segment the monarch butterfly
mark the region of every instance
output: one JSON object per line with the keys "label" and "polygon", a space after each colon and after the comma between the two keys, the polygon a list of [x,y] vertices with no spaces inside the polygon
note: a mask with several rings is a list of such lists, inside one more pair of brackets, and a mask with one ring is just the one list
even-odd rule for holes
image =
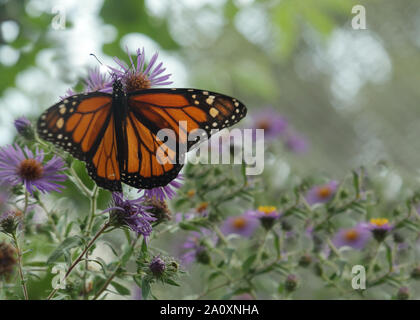
{"label": "monarch butterfly", "polygon": [[[112,94],[100,92],[73,95],[52,106],[41,115],[37,124],[37,130],[40,137],[55,144],[71,154],[76,158],[85,162],[89,174],[98,186],[113,191],[122,191],[122,182],[138,189],[150,189],[167,185],[171,181],[176,178],[183,165],[183,153],[158,138],[158,132],[162,129],[171,129],[175,134],[176,143],[186,143],[186,152],[198,141],[188,141],[186,136],[201,128],[210,136],[214,129],[221,129],[235,124],[246,115],[247,109],[239,100],[218,93],[194,89],[147,89],[126,93],[120,80],[114,80],[112,87]],[[158,150],[162,151],[171,161],[164,163],[159,158]]]}

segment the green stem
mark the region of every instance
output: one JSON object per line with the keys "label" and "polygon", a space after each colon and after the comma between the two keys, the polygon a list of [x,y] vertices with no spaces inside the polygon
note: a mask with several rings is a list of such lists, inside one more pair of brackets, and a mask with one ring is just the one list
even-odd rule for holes
{"label": "green stem", "polygon": [[50,212],[48,210],[43,202],[42,202],[39,198],[38,203],[42,209],[43,209],[47,216],[48,220],[50,223],[58,240],[61,242],[61,236],[57,228],[56,227],[55,223],[52,217]]}
{"label": "green stem", "polygon": [[[78,257],[72,264],[66,273],[63,279],[63,282],[69,276],[72,271],[76,266],[82,259],[85,254],[86,254],[88,250],[94,243],[98,238],[109,226],[109,222],[108,222],[103,225],[103,226],[96,234],[87,245],[83,251]],[[47,300],[50,300],[55,294],[58,290],[58,288],[57,288],[53,290],[52,291],[47,298]]]}
{"label": "green stem", "polygon": [[23,266],[22,259],[22,253],[19,245],[18,240],[15,233],[12,234],[12,235],[15,247],[17,252],[18,258],[18,264],[19,274],[21,281],[23,291],[25,299],[26,300],[28,300],[28,294],[26,284],[26,282],[24,278],[23,269],[22,264]]}
{"label": "green stem", "polygon": [[90,213],[88,225],[85,234],[88,235],[90,234],[93,223],[95,217],[95,213],[97,208],[97,201],[98,189],[97,185],[95,185],[90,198]]}
{"label": "green stem", "polygon": [[268,233],[268,231],[266,230],[263,237],[262,242],[259,247],[257,253],[256,259],[255,261],[255,265],[258,266],[261,261],[263,250],[264,252],[265,244],[267,239]]}
{"label": "green stem", "polygon": [[227,239],[225,237],[221,231],[218,226],[214,225],[213,228],[213,229],[223,244],[227,245],[228,243]]}
{"label": "green stem", "polygon": [[[116,266],[115,269],[108,279],[106,281],[99,291],[97,292],[93,298],[93,300],[97,300],[104,291],[105,291],[116,275],[121,265],[121,257],[120,260]],[[133,246],[133,250],[131,253],[130,258],[134,251],[134,249],[140,237],[140,235],[139,235],[132,241],[131,246],[132,248]]]}
{"label": "green stem", "polygon": [[382,242],[379,242],[377,246],[373,257],[368,267],[367,275],[367,279],[369,279],[372,273],[377,260]]}
{"label": "green stem", "polygon": [[81,180],[77,174],[75,170],[71,165],[69,168],[69,170],[71,174],[72,180],[79,189],[88,197],[92,197],[93,191],[92,191],[88,188],[85,185]]}

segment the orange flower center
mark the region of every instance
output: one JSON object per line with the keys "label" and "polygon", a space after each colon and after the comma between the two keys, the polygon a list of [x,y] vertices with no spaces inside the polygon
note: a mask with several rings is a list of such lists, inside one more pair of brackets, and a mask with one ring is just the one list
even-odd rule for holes
{"label": "orange flower center", "polygon": [[208,202],[202,202],[196,209],[196,210],[198,213],[202,213],[204,211],[208,208]]}
{"label": "orange flower center", "polygon": [[44,170],[42,164],[38,161],[34,159],[26,159],[21,162],[17,172],[23,179],[31,181],[36,180],[41,178]]}
{"label": "orange flower center", "polygon": [[131,92],[139,90],[150,89],[151,87],[151,83],[147,76],[141,75],[131,74],[127,76],[125,81],[126,89],[127,92]]}
{"label": "orange flower center", "polygon": [[187,192],[187,196],[191,198],[192,197],[194,196],[196,192],[194,191],[196,190],[192,189]]}
{"label": "orange flower center", "polygon": [[269,121],[264,119],[265,120],[261,120],[258,122],[256,127],[259,129],[268,130],[271,126]]}
{"label": "orange flower center", "polygon": [[358,238],[359,234],[357,230],[353,229],[349,230],[345,233],[345,236],[344,234],[346,240],[350,241],[354,241]]}
{"label": "orange flower center", "polygon": [[328,186],[323,186],[318,189],[318,195],[320,198],[324,198],[324,199],[329,197],[331,194],[332,193],[330,187]]}
{"label": "orange flower center", "polygon": [[238,217],[233,220],[232,224],[235,229],[242,229],[246,226],[247,222],[245,218],[241,217]]}

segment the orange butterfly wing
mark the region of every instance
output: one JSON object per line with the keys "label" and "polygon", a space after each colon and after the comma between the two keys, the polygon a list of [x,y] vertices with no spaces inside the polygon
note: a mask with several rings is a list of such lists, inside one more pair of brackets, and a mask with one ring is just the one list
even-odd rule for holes
{"label": "orange butterfly wing", "polygon": [[[177,176],[182,167],[185,154],[197,141],[188,141],[188,135],[199,129],[203,129],[207,134],[205,138],[210,136],[213,130],[222,129],[236,123],[246,115],[246,107],[236,99],[217,93],[193,89],[151,89],[130,93],[128,99],[128,112],[126,124],[127,154],[122,169],[121,178],[123,182],[137,188],[151,188],[166,185]],[[162,130],[170,129],[173,135],[168,135],[167,141],[161,141],[158,137],[158,132]]]}
{"label": "orange butterfly wing", "polygon": [[[144,188],[148,189],[166,185],[177,176],[182,167],[185,154],[198,140],[188,141],[188,135],[199,129],[203,129],[207,134],[204,138],[209,137],[214,129],[221,129],[233,125],[246,115],[246,107],[236,99],[217,93],[192,89],[149,89],[128,94],[127,100],[113,101],[112,95],[98,92],[71,96],[54,105],[40,116],[37,127],[40,137],[59,146],[77,158],[86,162],[88,173],[99,186],[114,191],[122,191],[121,182],[137,188]],[[169,135],[165,141],[158,138],[161,129],[170,129],[173,135]]]}
{"label": "orange butterfly wing", "polygon": [[114,191],[121,191],[121,179],[118,161],[118,153],[114,118],[112,110],[112,96],[105,93],[93,92],[95,93],[76,95],[69,97],[47,109],[40,117],[37,124],[38,132],[40,137],[59,146],[79,160],[85,161],[89,175],[94,179],[99,186]]}

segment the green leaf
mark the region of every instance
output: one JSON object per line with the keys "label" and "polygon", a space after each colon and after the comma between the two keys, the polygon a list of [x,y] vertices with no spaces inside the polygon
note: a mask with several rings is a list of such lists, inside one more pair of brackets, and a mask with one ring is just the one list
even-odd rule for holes
{"label": "green leaf", "polygon": [[78,236],[74,236],[68,238],[64,240],[50,256],[47,261],[47,265],[53,263],[59,259],[63,254],[68,253],[69,250],[82,244],[82,239]]}
{"label": "green leaf", "polygon": [[129,289],[128,289],[124,286],[114,281],[111,282],[112,285],[119,294],[125,296],[130,294],[131,293]]}
{"label": "green leaf", "polygon": [[247,258],[242,266],[242,270],[245,272],[246,272],[250,269],[252,265],[255,261],[257,256],[257,254],[253,254]]}
{"label": "green leaf", "polygon": [[164,282],[169,284],[173,286],[179,286],[177,287],[181,286],[176,282],[173,280],[169,278],[168,278],[164,280]]}
{"label": "green leaf", "polygon": [[273,230],[274,240],[274,244],[277,256],[278,257],[282,256],[281,255],[280,246],[280,240],[278,234],[274,231]]}
{"label": "green leaf", "polygon": [[392,248],[386,243],[385,242],[386,251],[386,255],[389,267],[389,271],[391,272],[393,268],[393,263],[392,252]]}
{"label": "green leaf", "polygon": [[142,296],[144,300],[148,300],[147,299],[150,293],[151,287],[150,288],[150,283],[149,279],[145,278],[142,281],[141,286],[142,292]]}
{"label": "green leaf", "polygon": [[196,231],[199,232],[200,230],[200,228],[196,226],[193,225],[193,224],[186,222],[180,222],[179,225],[180,228],[184,230],[192,231]]}

